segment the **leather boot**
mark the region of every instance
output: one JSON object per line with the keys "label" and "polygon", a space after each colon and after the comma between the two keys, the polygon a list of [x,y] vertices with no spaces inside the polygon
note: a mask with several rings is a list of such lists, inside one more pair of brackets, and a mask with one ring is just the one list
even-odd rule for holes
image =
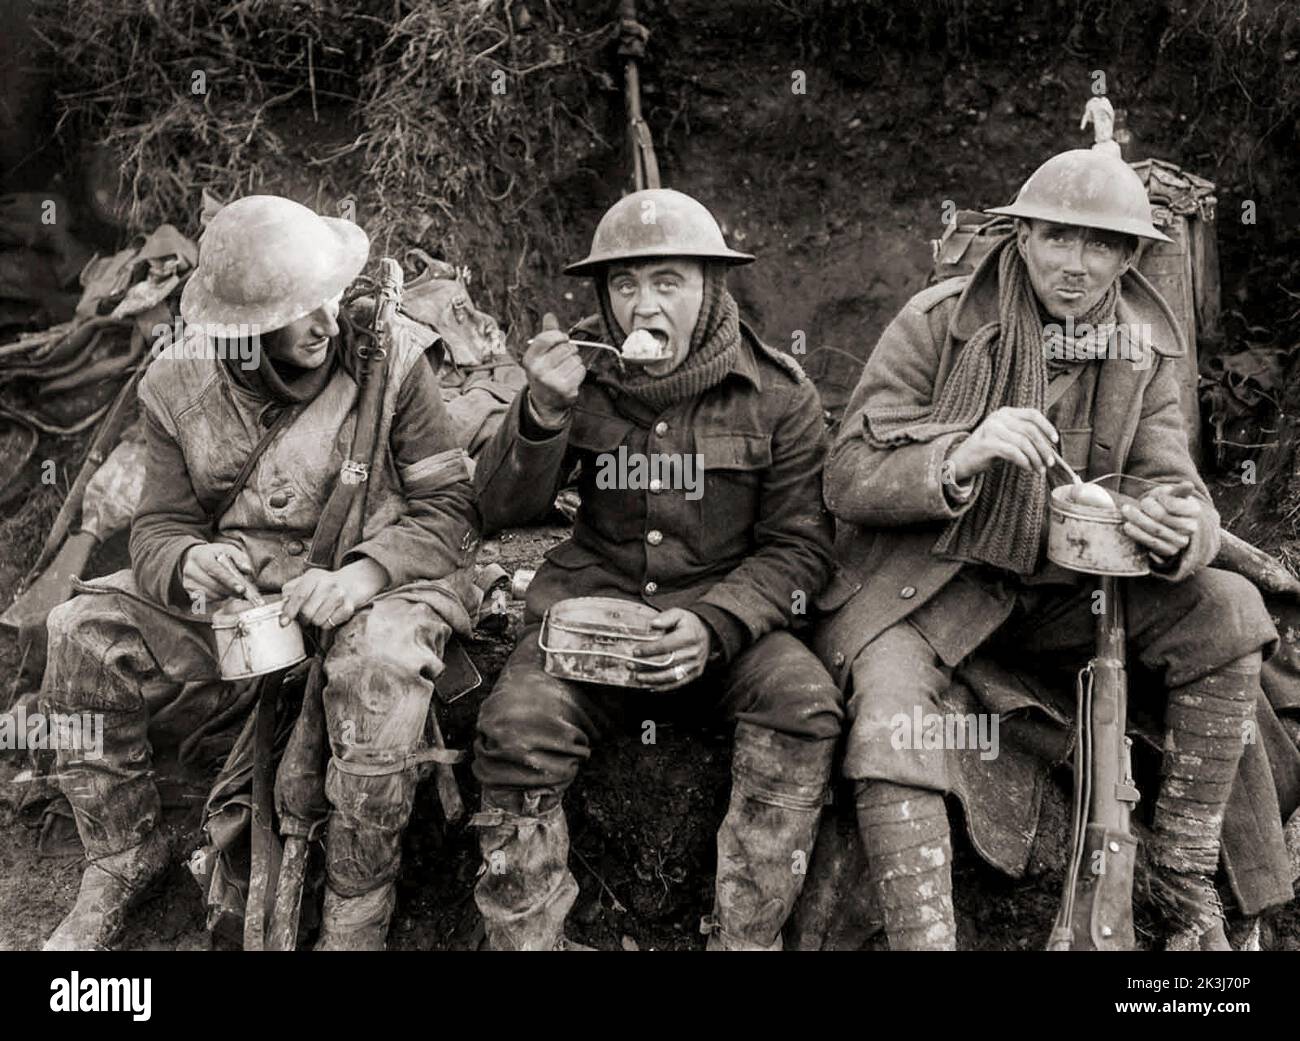
{"label": "leather boot", "polygon": [[1225,936],[1223,911],[1213,880],[1218,868],[1223,817],[1244,749],[1245,729],[1254,714],[1262,656],[1257,652],[1234,661],[1197,680],[1170,690],[1166,715],[1166,734],[1160,786],[1153,814],[1153,839],[1149,857],[1156,869],[1152,881],[1153,898],[1165,908],[1182,940],[1175,945],[1210,950],[1232,950]]}
{"label": "leather boot", "polygon": [[496,950],[528,950],[579,949],[563,937],[564,921],[580,890],[568,867],[569,838],[559,792],[553,789],[513,789],[483,788],[481,810],[470,822],[480,829],[480,846],[484,862],[474,898],[483,917],[489,948]]}
{"label": "leather boot", "polygon": [[730,806],[717,835],[717,869],[713,915],[703,924],[709,950],[782,950],[781,930],[806,879],[829,778],[835,741],[808,741],[742,722],[737,725],[733,755]]}
{"label": "leather boot", "polygon": [[106,950],[120,935],[129,909],[139,902],[165,874],[170,864],[170,853],[167,842],[157,830],[152,830],[140,843],[120,852],[97,858],[89,862],[82,878],[76,902],[72,909],[43,945],[45,951],[83,951]]}
{"label": "leather boot", "polygon": [[855,799],[860,833],[885,922],[885,932],[891,950],[957,950],[951,879],[952,853],[949,824],[943,797],[938,792],[877,780],[863,780],[855,785]]}
{"label": "leather boot", "polygon": [[355,896],[343,896],[327,884],[322,913],[322,927],[313,950],[320,951],[380,951],[385,949],[387,932],[395,904],[395,884],[387,883],[367,893]]}

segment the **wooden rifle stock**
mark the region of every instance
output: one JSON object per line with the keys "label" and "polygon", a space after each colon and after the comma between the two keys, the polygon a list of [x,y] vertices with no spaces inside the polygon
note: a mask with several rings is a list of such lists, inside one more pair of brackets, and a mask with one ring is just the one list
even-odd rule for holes
{"label": "wooden rifle stock", "polygon": [[1080,674],[1076,714],[1075,779],[1075,813],[1072,858],[1066,877],[1061,907],[1048,949],[1131,950],[1135,947],[1132,898],[1137,843],[1131,828],[1131,816],[1139,795],[1132,778],[1131,741],[1126,734],[1127,711],[1126,634],[1120,579],[1103,575],[1094,658]]}

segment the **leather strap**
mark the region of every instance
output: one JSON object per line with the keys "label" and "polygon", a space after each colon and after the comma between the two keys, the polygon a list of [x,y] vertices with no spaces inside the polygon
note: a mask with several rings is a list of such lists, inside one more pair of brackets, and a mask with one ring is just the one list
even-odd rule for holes
{"label": "leather strap", "polygon": [[262,435],[242,465],[230,488],[212,513],[212,525],[214,530],[245,486],[257,462],[276,434],[287,426],[297,414],[297,408],[285,407]]}
{"label": "leather strap", "polygon": [[328,569],[334,569],[341,549],[345,553],[360,536],[359,531],[344,540],[343,533],[355,496],[364,492],[376,459],[377,439],[388,375],[387,351],[381,346],[372,346],[361,389],[356,427],[348,459],[344,461],[334,487],[323,509],[315,531],[307,566]]}
{"label": "leather strap", "polygon": [[248,895],[245,908],[243,947],[247,952],[264,950],[268,908],[267,895],[275,890],[273,851],[272,787],[275,722],[275,713],[283,672],[278,672],[259,679],[260,691],[255,715],[253,749],[252,796],[250,831],[251,864]]}

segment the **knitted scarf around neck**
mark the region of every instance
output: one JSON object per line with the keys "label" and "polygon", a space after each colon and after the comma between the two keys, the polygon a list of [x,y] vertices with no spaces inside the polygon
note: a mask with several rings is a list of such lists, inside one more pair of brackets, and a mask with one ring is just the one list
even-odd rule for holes
{"label": "knitted scarf around neck", "polygon": [[[972,431],[990,413],[1003,406],[1044,410],[1048,374],[1043,325],[1025,264],[1017,250],[1013,236],[990,252],[972,278],[972,283],[984,273],[984,265],[998,265],[998,317],[978,329],[964,346],[936,401],[924,406],[882,406],[867,410],[866,425],[871,442],[881,447],[932,440],[947,433]],[[938,555],[967,562],[987,564],[1027,576],[1037,569],[1049,488],[1044,478],[999,459],[986,471],[972,506],[949,523],[932,549]],[[1118,279],[1095,306],[1077,321],[1098,325],[1112,321],[1118,297]]]}
{"label": "knitted scarf around neck", "polygon": [[[740,346],[738,307],[725,285],[725,265],[706,262],[704,268],[704,292],[699,316],[693,330],[687,355],[677,368],[664,376],[652,376],[638,366],[629,366],[620,374],[611,367],[606,378],[620,391],[657,410],[697,396],[720,382],[734,365]],[[596,278],[596,292],[609,341],[619,345],[626,336],[613,314],[604,277]]]}

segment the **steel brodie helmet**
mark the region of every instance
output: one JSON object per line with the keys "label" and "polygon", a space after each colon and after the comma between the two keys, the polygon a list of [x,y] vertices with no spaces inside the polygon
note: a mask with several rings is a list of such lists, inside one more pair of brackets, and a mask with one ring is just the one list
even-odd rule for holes
{"label": "steel brodie helmet", "polygon": [[1041,165],[1022,186],[1014,203],[1007,206],[986,209],[988,213],[1112,231],[1152,240],[1167,242],[1172,241],[1153,226],[1148,194],[1139,176],[1120,158],[1095,149],[1074,149],[1054,156]]}
{"label": "steel brodie helmet", "polygon": [[707,208],[689,195],[670,189],[647,189],[627,195],[612,206],[601,219],[595,231],[590,252],[586,258],[565,268],[569,275],[591,275],[608,262],[673,256],[715,260],[736,265],[750,263],[755,259],[752,255],[730,249],[725,242],[719,225]]}
{"label": "steel brodie helmet", "polygon": [[254,194],[229,203],[214,216],[200,239],[198,264],[181,295],[181,313],[185,322],[203,325],[245,324],[258,326],[262,333],[278,329],[309,313],[343,291],[363,269],[370,249],[367,233],[350,221],[322,216],[284,197]]}

